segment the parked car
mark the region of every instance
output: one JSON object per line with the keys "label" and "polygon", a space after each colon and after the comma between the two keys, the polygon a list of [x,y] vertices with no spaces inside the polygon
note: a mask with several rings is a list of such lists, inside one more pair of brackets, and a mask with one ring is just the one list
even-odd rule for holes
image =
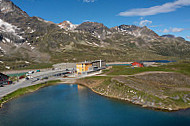
{"label": "parked car", "polygon": [[36,72],[40,72],[40,70],[36,70]]}
{"label": "parked car", "polygon": [[21,79],[25,78],[24,74],[23,76],[20,76],[19,79]]}
{"label": "parked car", "polygon": [[35,72],[33,71],[29,71],[28,74],[33,74]]}
{"label": "parked car", "polygon": [[73,71],[68,71],[67,74],[71,74],[72,72]]}
{"label": "parked car", "polygon": [[65,78],[69,76],[65,75],[62,77]]}
{"label": "parked car", "polygon": [[35,79],[31,82],[35,82],[41,79],[37,78]]}
{"label": "parked car", "polygon": [[44,77],[41,79],[48,79],[48,77]]}

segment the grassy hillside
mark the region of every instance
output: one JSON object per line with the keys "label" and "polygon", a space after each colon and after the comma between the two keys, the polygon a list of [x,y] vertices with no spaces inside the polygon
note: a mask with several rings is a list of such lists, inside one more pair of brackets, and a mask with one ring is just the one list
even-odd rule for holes
{"label": "grassy hillside", "polygon": [[133,69],[126,66],[115,66],[112,68],[103,72],[104,76],[100,76],[90,77],[84,79],[80,79],[77,83],[86,85],[96,92],[102,95],[110,97],[124,100],[129,101],[133,103],[141,105],[145,107],[149,107],[157,109],[168,110],[175,110],[189,108],[190,106],[190,83],[189,85],[190,79],[190,69],[189,62],[185,61],[181,62],[173,63],[156,67],[137,68]]}

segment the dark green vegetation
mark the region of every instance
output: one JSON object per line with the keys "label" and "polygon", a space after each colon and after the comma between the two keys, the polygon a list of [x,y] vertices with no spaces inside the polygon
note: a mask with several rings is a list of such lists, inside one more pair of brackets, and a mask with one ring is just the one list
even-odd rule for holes
{"label": "dark green vegetation", "polygon": [[161,66],[163,68],[171,70],[177,72],[187,75],[189,75],[190,77],[190,61],[188,60],[184,61],[180,61],[176,63],[171,63],[167,65]]}
{"label": "dark green vegetation", "polygon": [[[90,77],[82,79],[77,82],[81,84],[87,85],[96,92],[102,95],[129,101],[133,103],[141,105],[145,107],[149,107],[157,109],[170,110],[176,110],[188,108],[190,107],[190,73],[190,67],[188,61],[181,62],[171,63],[170,64],[158,66],[159,67],[153,67],[137,68],[133,69],[129,67],[123,66],[115,66],[109,70],[104,70],[104,76],[100,76]],[[138,73],[142,73],[139,76]]]}
{"label": "dark green vegetation", "polygon": [[8,95],[3,97],[0,101],[0,107],[2,107],[3,103],[4,103],[12,99],[23,95],[29,93],[33,92],[43,87],[52,85],[57,83],[61,81],[58,80],[54,80],[56,81],[50,81],[43,83],[31,86],[24,88],[19,89],[12,93],[8,94]]}
{"label": "dark green vegetation", "polygon": [[27,73],[25,71],[24,73],[12,74],[8,74],[9,77],[16,77],[19,76],[17,77],[23,76]]}

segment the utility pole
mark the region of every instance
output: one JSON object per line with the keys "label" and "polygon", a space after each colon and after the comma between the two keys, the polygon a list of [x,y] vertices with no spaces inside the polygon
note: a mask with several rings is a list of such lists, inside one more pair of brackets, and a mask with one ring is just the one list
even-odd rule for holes
{"label": "utility pole", "polygon": [[18,73],[17,74],[17,82],[19,82]]}
{"label": "utility pole", "polygon": [[102,60],[100,58],[100,68],[102,68]]}

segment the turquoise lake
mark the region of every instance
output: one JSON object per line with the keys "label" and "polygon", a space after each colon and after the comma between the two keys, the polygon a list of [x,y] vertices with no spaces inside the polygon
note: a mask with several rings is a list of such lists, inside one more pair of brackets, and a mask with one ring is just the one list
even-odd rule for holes
{"label": "turquoise lake", "polygon": [[94,93],[90,90],[84,87],[80,87],[79,89],[77,85],[69,85],[61,84],[59,85],[46,87],[34,92],[12,100],[4,105],[2,109],[0,109],[0,126],[190,126],[190,110],[186,110],[174,112],[167,112],[155,111],[150,109],[146,109],[136,105],[122,101],[117,100],[108,98],[98,95]]}

